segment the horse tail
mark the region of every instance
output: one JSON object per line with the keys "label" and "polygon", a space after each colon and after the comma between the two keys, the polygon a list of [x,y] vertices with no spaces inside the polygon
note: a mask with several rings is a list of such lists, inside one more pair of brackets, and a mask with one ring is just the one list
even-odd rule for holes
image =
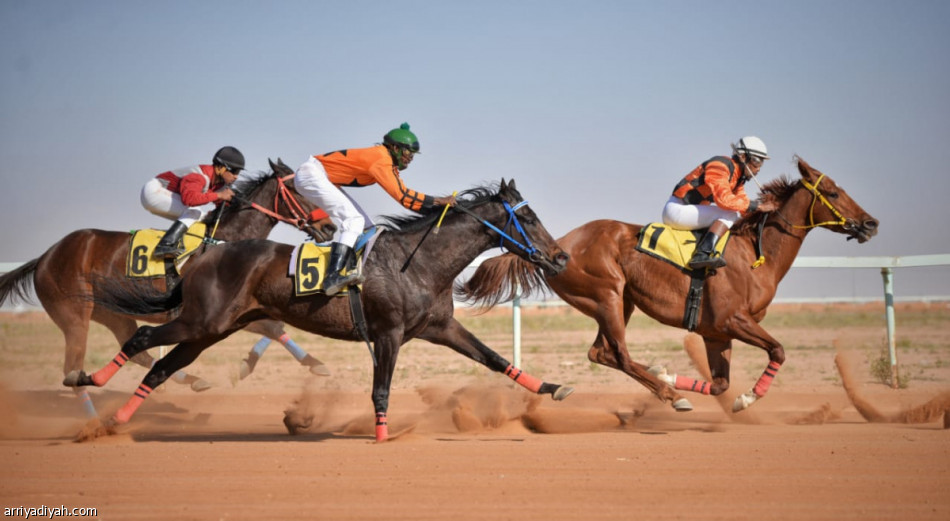
{"label": "horse tail", "polygon": [[180,280],[169,292],[162,292],[150,285],[136,284],[129,284],[120,278],[107,278],[103,277],[96,281],[97,290],[92,298],[95,304],[117,313],[129,315],[149,315],[169,312],[180,307],[183,301],[182,284]]}
{"label": "horse tail", "polygon": [[457,284],[454,291],[456,297],[460,300],[476,307],[489,309],[502,302],[506,302],[514,299],[517,286],[520,286],[521,296],[528,297],[535,293],[542,293],[549,288],[541,268],[513,254],[510,253],[491,258],[481,263],[471,277],[463,283]]}
{"label": "horse tail", "polygon": [[23,264],[12,271],[0,276],[0,306],[7,302],[14,303],[18,302],[31,304],[35,303],[32,290],[34,283],[34,274],[37,268],[40,258],[36,258]]}

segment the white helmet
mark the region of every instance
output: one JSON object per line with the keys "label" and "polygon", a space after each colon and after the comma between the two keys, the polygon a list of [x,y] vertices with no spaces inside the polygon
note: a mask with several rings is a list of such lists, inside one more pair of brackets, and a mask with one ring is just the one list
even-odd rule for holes
{"label": "white helmet", "polygon": [[766,146],[760,138],[753,136],[746,136],[739,140],[738,145],[734,146],[735,151],[738,153],[742,153],[762,159],[769,159]]}

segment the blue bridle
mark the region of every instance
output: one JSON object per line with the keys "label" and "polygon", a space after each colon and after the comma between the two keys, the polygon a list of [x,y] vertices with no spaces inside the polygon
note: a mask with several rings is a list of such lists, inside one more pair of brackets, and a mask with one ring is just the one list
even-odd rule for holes
{"label": "blue bridle", "polygon": [[456,208],[480,221],[484,225],[498,233],[501,237],[499,247],[504,250],[504,239],[508,240],[528,255],[533,257],[540,253],[532,244],[530,239],[525,232],[515,213],[520,208],[527,205],[528,201],[522,201],[518,203],[513,207],[506,201],[502,201],[505,208],[508,214],[508,219],[504,228],[508,229],[513,223],[515,228],[524,240],[524,244],[486,220],[481,218],[468,209],[457,204]]}

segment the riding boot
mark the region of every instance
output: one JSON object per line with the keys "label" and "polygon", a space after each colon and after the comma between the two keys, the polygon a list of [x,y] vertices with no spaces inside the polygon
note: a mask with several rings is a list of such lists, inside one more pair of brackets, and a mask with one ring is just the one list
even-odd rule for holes
{"label": "riding boot", "polygon": [[691,269],[697,269],[710,268],[714,269],[721,268],[726,266],[726,261],[719,255],[715,253],[715,248],[720,238],[729,229],[726,225],[719,221],[715,221],[709,228],[698,244],[691,259],[688,264]]}
{"label": "riding boot", "polygon": [[153,257],[166,258],[176,258],[185,251],[184,247],[182,243],[182,238],[189,227],[177,219],[166,232],[156,247],[153,253]]}
{"label": "riding boot", "polygon": [[347,270],[351,257],[353,257],[353,251],[352,247],[346,245],[335,241],[331,246],[331,251],[330,260],[327,268],[326,277],[323,285],[325,293],[329,296],[335,295],[343,288],[356,282],[359,278],[359,274],[355,270]]}

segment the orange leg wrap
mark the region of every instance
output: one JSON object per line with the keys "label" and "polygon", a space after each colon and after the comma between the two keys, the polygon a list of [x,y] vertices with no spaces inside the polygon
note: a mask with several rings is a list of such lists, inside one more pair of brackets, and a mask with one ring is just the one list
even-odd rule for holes
{"label": "orange leg wrap", "polygon": [[706,395],[710,395],[711,383],[683,376],[677,375],[674,388],[678,390],[685,390],[700,393]]}
{"label": "orange leg wrap", "polygon": [[385,441],[388,437],[388,432],[387,413],[376,413],[376,423],[375,427],[376,441],[378,442]]}
{"label": "orange leg wrap", "polygon": [[510,364],[505,371],[506,375],[520,385],[535,393],[539,391],[542,384],[542,381],[525,373],[520,369],[517,368]]}
{"label": "orange leg wrap", "polygon": [[130,358],[120,351],[110,363],[90,376],[96,386],[101,387],[105,385]]}
{"label": "orange leg wrap", "polygon": [[142,383],[137,390],[127,403],[118,410],[114,416],[115,422],[121,424],[127,423],[131,417],[152,391],[153,389],[143,384]]}
{"label": "orange leg wrap", "polygon": [[768,366],[753,388],[753,391],[756,396],[761,397],[766,394],[770,386],[780,367],[780,363],[772,361]]}

